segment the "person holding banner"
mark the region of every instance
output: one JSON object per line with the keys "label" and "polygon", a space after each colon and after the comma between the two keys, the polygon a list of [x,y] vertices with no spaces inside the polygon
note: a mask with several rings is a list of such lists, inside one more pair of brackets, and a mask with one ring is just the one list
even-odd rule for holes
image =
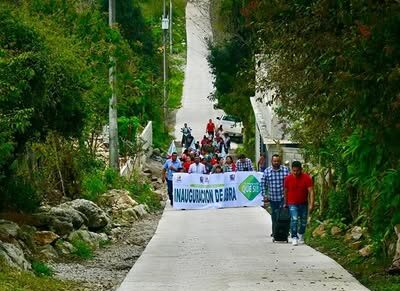
{"label": "person holding banner", "polygon": [[206,169],[204,164],[202,163],[200,163],[200,158],[197,154],[194,159],[194,163],[190,165],[188,172],[190,174],[194,173],[201,174],[206,174]]}
{"label": "person holding banner", "polygon": [[[261,180],[261,186],[262,196],[264,197],[264,201],[269,203],[271,207],[272,232],[274,232],[274,228],[277,216],[277,211],[283,207],[284,199],[284,188],[283,186],[285,177],[289,175],[289,169],[286,167],[281,165],[281,157],[277,154],[273,154],[271,161],[271,166],[264,170]],[[270,235],[273,236],[273,233]]]}
{"label": "person holding banner", "polygon": [[170,159],[167,160],[163,166],[162,175],[162,182],[165,183],[165,179],[167,181],[167,185],[168,197],[169,197],[171,206],[173,206],[173,182],[172,184],[173,178],[173,173],[179,172],[179,171],[182,167],[180,160],[176,158],[178,157],[177,152],[173,152]]}
{"label": "person holding banner", "polygon": [[252,163],[252,161],[243,154],[242,153],[239,157],[239,159],[236,164],[237,171],[254,171]]}
{"label": "person holding banner", "polygon": [[312,178],[307,174],[302,172],[302,167],[301,162],[295,160],[292,164],[292,173],[285,178],[284,183],[284,202],[285,206],[288,206],[291,218],[290,227],[291,231],[292,243],[294,245],[298,245],[298,243],[304,243],[304,234],[306,229],[308,212],[312,211],[314,207],[314,201],[315,197]]}

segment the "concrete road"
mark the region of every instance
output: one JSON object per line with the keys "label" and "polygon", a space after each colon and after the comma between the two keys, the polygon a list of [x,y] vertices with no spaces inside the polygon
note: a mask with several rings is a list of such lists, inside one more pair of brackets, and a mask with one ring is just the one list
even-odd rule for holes
{"label": "concrete road", "polygon": [[182,107],[177,111],[175,133],[176,140],[181,140],[182,135],[180,130],[185,122],[193,129],[192,133],[196,140],[200,140],[205,134],[206,125],[209,118],[213,119],[215,124],[217,124],[215,117],[221,115],[222,111],[217,111],[213,109],[213,103],[207,98],[213,91],[213,78],[207,60],[208,53],[207,42],[212,36],[209,15],[209,0],[197,1],[188,1],[186,12],[187,50],[187,63],[183,90]]}
{"label": "concrete road", "polygon": [[[226,290],[303,290],[342,290],[355,291],[368,290],[361,285],[347,272],[334,261],[305,245],[294,247],[290,244],[272,243],[270,236],[271,230],[269,214],[261,208],[238,208],[211,210],[188,210],[184,211],[174,210],[167,206],[156,232],[143,254],[135,264],[118,290],[122,291],[173,290],[213,290],[217,291]],[[217,117],[218,112],[213,110],[212,103],[206,98],[213,91],[212,80],[206,59],[207,53],[206,39],[211,37],[208,13],[208,1],[193,1],[188,1],[187,10],[188,58],[184,88],[183,107],[178,111],[175,134],[178,140],[181,138],[180,129],[186,121],[193,129],[193,134],[197,140],[203,136],[208,119]]]}
{"label": "concrete road", "polygon": [[359,283],[347,272],[333,260],[305,245],[293,246],[289,243],[272,243],[270,236],[271,231],[270,218],[267,212],[260,207],[248,208],[237,208],[210,210],[188,210],[184,211],[174,210],[168,207],[164,213],[155,235],[118,290],[122,291],[173,290],[213,290],[217,291],[226,290],[285,290],[289,291],[294,290],[308,291],[335,290],[355,291],[368,290]]}

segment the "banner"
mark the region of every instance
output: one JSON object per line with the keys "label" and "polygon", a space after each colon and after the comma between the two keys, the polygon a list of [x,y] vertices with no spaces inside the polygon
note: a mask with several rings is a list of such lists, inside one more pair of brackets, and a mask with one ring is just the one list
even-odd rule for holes
{"label": "banner", "polygon": [[260,181],[263,174],[259,172],[228,172],[226,173],[205,175],[207,174],[199,174],[173,173],[173,207],[177,209],[199,209],[220,208],[231,207],[254,206],[259,206],[263,205],[263,198],[261,194],[261,190]]}

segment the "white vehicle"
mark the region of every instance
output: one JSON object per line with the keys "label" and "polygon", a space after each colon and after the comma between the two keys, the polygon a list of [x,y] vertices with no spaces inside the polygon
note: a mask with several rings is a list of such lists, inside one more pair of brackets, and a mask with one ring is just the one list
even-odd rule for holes
{"label": "white vehicle", "polygon": [[219,120],[218,127],[222,124],[223,132],[228,134],[231,138],[237,138],[241,141],[243,137],[243,124],[241,120],[237,117],[235,116],[222,114],[220,117],[217,117],[217,120]]}

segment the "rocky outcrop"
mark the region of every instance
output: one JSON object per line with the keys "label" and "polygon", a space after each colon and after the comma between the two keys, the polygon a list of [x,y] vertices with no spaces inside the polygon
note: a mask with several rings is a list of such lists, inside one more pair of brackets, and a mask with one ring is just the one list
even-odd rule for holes
{"label": "rocky outcrop", "polygon": [[31,265],[27,260],[22,249],[15,245],[10,243],[2,242],[0,240],[0,257],[2,257],[5,261],[7,263],[11,266],[25,270],[29,270],[31,269]]}
{"label": "rocky outcrop", "polygon": [[20,232],[20,227],[15,223],[10,221],[4,220],[0,220],[0,241],[7,242],[11,242],[15,241],[18,236],[18,235]]}
{"label": "rocky outcrop", "polygon": [[39,212],[34,215],[34,226],[41,228],[45,228],[54,232],[60,235],[67,235],[75,229],[79,229],[83,225],[88,223],[88,219],[86,215],[66,204],[63,204],[57,207],[44,207],[40,208]]}
{"label": "rocky outcrop", "polygon": [[62,255],[69,255],[75,252],[76,250],[76,249],[70,242],[63,240],[59,239],[61,240],[57,240],[54,246],[54,247],[57,252],[58,253]]}
{"label": "rocky outcrop", "polygon": [[100,207],[106,211],[112,217],[114,222],[120,224],[124,224],[131,223],[137,220],[141,217],[142,212],[134,208],[140,206],[130,195],[129,191],[125,190],[111,190],[103,195],[99,198],[99,203]]}
{"label": "rocky outcrop", "polygon": [[87,200],[81,199],[77,199],[70,202],[63,204],[69,206],[78,211],[84,214],[87,218],[87,227],[91,230],[99,230],[107,226],[111,222],[111,218],[98,206],[94,202]]}
{"label": "rocky outcrop", "polygon": [[71,241],[79,240],[83,241],[89,245],[94,248],[98,248],[102,242],[109,241],[108,236],[104,233],[96,233],[85,230],[79,230],[73,232],[68,236],[68,240]]}

